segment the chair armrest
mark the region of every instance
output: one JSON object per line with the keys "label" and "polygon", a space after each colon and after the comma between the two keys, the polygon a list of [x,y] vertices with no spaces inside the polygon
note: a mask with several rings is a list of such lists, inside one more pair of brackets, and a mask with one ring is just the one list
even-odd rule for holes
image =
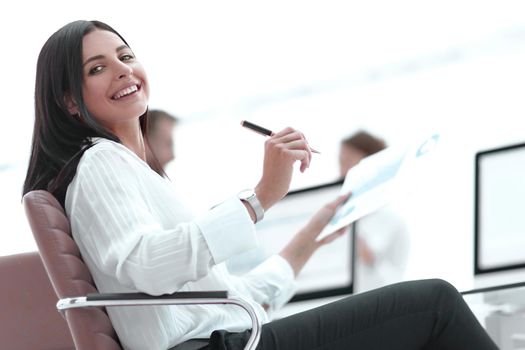
{"label": "chair armrest", "polygon": [[203,298],[228,298],[228,291],[192,291],[190,292],[177,292],[172,294],[168,294],[156,296],[154,296],[144,293],[93,293],[85,295],[87,301],[103,300],[107,301],[114,300],[151,300],[174,299]]}
{"label": "chair armrest", "polygon": [[61,313],[69,309],[87,307],[104,307],[127,306],[179,305],[216,304],[220,305],[229,304],[236,305],[244,309],[250,316],[252,323],[252,332],[244,349],[255,349],[259,341],[261,333],[261,323],[253,307],[243,299],[235,297],[228,297],[227,291],[197,291],[195,292],[176,292],[172,294],[158,296],[154,296],[143,293],[103,293],[89,294],[85,296],[59,299],[57,304],[57,308]]}

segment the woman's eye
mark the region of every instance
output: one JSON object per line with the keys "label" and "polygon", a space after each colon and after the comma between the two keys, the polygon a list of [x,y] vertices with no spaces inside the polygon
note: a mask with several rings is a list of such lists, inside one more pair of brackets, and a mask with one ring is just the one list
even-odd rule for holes
{"label": "woman's eye", "polygon": [[134,57],[130,54],[125,54],[120,57],[121,61],[128,61],[133,59]]}
{"label": "woman's eye", "polygon": [[94,67],[89,70],[89,74],[92,75],[97,73],[101,71],[103,68],[103,67],[99,65]]}

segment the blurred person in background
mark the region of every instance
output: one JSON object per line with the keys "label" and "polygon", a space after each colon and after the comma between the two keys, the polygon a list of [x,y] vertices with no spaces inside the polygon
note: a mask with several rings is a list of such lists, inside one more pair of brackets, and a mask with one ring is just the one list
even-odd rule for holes
{"label": "blurred person in background", "polygon": [[147,162],[155,172],[164,177],[167,164],[175,158],[174,147],[174,141],[173,137],[174,129],[178,121],[178,118],[162,110],[156,109],[148,110],[148,117],[147,138],[149,145],[146,156]]}
{"label": "blurred person in background", "polygon": [[[408,258],[410,239],[408,229],[405,221],[395,210],[391,204],[378,210],[358,220],[355,225],[356,235],[356,248],[357,258],[355,266],[355,292],[362,292],[403,280]],[[364,158],[383,150],[387,147],[386,142],[364,130],[360,130],[342,140],[340,146],[339,159],[340,175],[343,179],[349,170],[355,166]]]}

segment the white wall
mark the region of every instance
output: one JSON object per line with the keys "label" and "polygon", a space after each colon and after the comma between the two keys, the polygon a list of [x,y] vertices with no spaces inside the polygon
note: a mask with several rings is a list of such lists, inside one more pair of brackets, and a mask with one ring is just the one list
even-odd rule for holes
{"label": "white wall", "polygon": [[444,277],[461,288],[470,288],[472,273],[473,157],[475,150],[524,141],[525,134],[520,128],[525,109],[523,98],[525,75],[525,5],[520,1],[377,1],[341,2],[270,1],[258,3],[242,1],[200,2],[180,1],[167,5],[139,2],[114,3],[94,0],[79,7],[65,1],[27,2],[5,5],[9,10],[0,12],[0,65],[3,69],[0,90],[3,126],[0,130],[0,214],[3,228],[0,237],[0,256],[35,249],[20,203],[20,191],[25,173],[31,135],[34,75],[38,52],[49,35],[63,24],[76,19],[99,19],[107,22],[123,34],[147,69],[152,87],[151,107],[162,108],[179,116],[183,120],[176,132],[177,159],[168,169],[169,175],[195,210],[202,210],[245,187],[255,185],[260,173],[263,138],[239,127],[239,120],[246,119],[276,130],[290,125],[302,130],[315,148],[321,150],[306,173],[295,175],[292,188],[333,180],[337,173],[337,150],[339,140],[357,128],[363,127],[385,138],[391,144],[398,144],[431,130],[440,131],[442,139],[433,167],[434,175],[409,196],[400,200],[410,224],[413,237],[413,248],[407,278]]}

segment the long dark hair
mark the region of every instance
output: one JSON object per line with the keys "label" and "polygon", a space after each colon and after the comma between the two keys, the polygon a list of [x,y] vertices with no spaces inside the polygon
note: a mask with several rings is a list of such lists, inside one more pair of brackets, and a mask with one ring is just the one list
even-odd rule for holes
{"label": "long dark hair", "polygon": [[[23,188],[23,195],[32,190],[43,189],[52,193],[63,206],[67,187],[75,175],[78,163],[84,151],[91,146],[91,137],[102,137],[116,142],[120,142],[119,138],[99,123],[88,111],[82,96],[83,73],[82,68],[82,42],[85,35],[97,29],[111,32],[117,35],[128,45],[122,36],[107,24],[97,21],[87,21],[81,20],[67,24],[52,35],[43,46],[39,55],[37,65],[35,89],[35,117],[30,160]],[[66,96],[76,102],[80,116],[72,116],[67,107]],[[140,118],[140,124],[143,135],[146,135],[147,119],[147,111]]]}

